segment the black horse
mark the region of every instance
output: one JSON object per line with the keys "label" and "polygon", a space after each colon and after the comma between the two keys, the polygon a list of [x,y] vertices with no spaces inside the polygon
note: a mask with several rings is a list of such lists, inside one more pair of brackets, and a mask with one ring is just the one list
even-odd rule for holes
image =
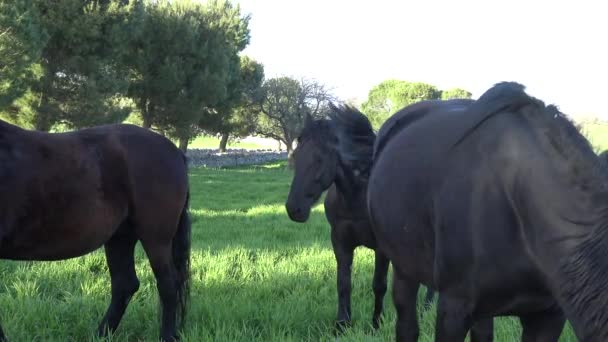
{"label": "black horse", "polygon": [[[295,222],[304,222],[308,219],[311,208],[324,191],[328,190],[324,202],[326,217],[331,227],[331,240],[337,263],[338,308],[336,325],[340,330],[351,324],[351,269],[354,251],[359,245],[375,250],[375,268],[372,285],[375,301],[372,323],[374,328],[378,329],[383,308],[383,301],[387,288],[387,276],[389,261],[376,247],[376,242],[367,215],[366,186],[366,175],[359,173],[355,175],[352,168],[348,167],[340,160],[337,150],[337,138],[334,131],[335,121],[325,119],[313,120],[308,116],[290,161],[295,171],[286,206],[289,217]],[[368,146],[370,153],[375,139],[375,135],[366,117],[353,114],[354,115],[337,123],[349,125],[356,130],[350,132],[354,138],[360,137],[366,140],[363,146]],[[435,292],[429,288],[426,293],[425,307],[430,306]],[[347,115],[354,112],[351,108],[342,111]],[[355,120],[355,124],[351,124],[349,120]]]}
{"label": "black horse", "polygon": [[[103,337],[117,328],[131,297],[139,288],[134,262],[134,249],[137,241],[141,241],[156,278],[162,309],[160,338],[164,341],[177,339],[178,320],[183,320],[187,301],[190,266],[190,224],[188,212],[189,186],[185,156],[167,139],[148,130],[130,125],[107,125],[68,133],[54,134],[24,130],[0,120],[0,225],[0,258],[18,260],[60,260],[81,256],[104,246],[111,279],[112,293],[110,305],[98,328],[98,334]],[[0,340],[6,339],[0,328]]]}
{"label": "black horse", "polygon": [[602,162],[603,162],[606,167],[608,167],[608,150],[604,150],[606,151],[601,152],[598,156]]}
{"label": "black horse", "polygon": [[[393,262],[395,272],[394,297],[398,312],[397,339],[403,341],[415,341],[418,333],[416,316],[411,309],[419,282],[433,286],[440,292],[436,330],[436,341],[462,341],[473,320],[505,315],[518,315],[523,325],[523,341],[558,341],[567,316],[581,341],[608,341],[608,195],[608,175],[588,142],[571,122],[557,109],[527,95],[522,85],[515,83],[500,83],[490,89],[465,110],[450,112],[441,108],[394,126],[378,136],[368,187],[368,211],[379,246]],[[369,161],[368,156],[358,156],[350,144],[341,144],[344,156],[349,156],[354,162]]]}

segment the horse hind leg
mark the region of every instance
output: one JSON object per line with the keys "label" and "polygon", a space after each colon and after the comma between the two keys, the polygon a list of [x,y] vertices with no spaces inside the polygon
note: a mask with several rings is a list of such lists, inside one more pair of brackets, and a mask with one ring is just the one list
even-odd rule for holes
{"label": "horse hind leg", "polygon": [[105,245],[105,252],[111,279],[111,301],[106,313],[98,328],[98,336],[104,337],[116,330],[121,320],[131,298],[139,288],[139,281],[136,275],[134,257],[134,248],[137,242],[137,238],[134,232],[129,225],[125,223],[109,241]]}
{"label": "horse hind leg", "polygon": [[162,243],[157,241],[149,242],[142,240],[142,244],[148,257],[157,282],[157,286],[160,299],[162,313],[161,314],[161,328],[160,335],[161,341],[175,341],[179,340],[177,333],[177,318],[179,297],[178,290],[177,270],[175,268],[172,255],[172,242]]}
{"label": "horse hind leg", "polygon": [[417,295],[420,284],[416,281],[401,274],[396,270],[392,273],[394,274],[393,285],[393,299],[397,315],[396,328],[396,341],[401,342],[414,342],[418,341],[419,331],[416,306],[417,302]]}
{"label": "horse hind leg", "polygon": [[560,308],[553,308],[549,310],[537,313],[520,316],[520,321],[522,325],[522,342],[556,342],[558,341],[565,324],[566,319]]}

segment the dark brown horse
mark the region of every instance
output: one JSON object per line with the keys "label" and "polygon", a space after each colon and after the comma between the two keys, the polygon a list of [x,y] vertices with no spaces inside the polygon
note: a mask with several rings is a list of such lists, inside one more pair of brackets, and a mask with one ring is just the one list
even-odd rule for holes
{"label": "dark brown horse", "polygon": [[[326,217],[331,227],[331,240],[337,264],[338,311],[336,324],[339,331],[351,324],[351,269],[354,251],[359,245],[375,250],[375,268],[372,285],[375,301],[372,323],[374,328],[378,329],[383,308],[383,301],[387,288],[387,276],[389,261],[376,247],[376,243],[366,213],[366,181],[359,177],[355,177],[354,172],[360,173],[362,171],[348,167],[341,162],[336,149],[337,139],[333,128],[334,122],[325,119],[313,120],[309,116],[298,139],[297,147],[292,155],[291,162],[295,170],[286,207],[289,217],[295,222],[304,222],[308,219],[311,208],[324,191],[328,190],[324,202]],[[351,133],[369,139],[370,153],[375,136],[367,118],[356,116],[361,120],[359,125],[351,126],[360,128],[361,132],[354,131]],[[430,306],[434,294],[432,289],[428,289],[424,306]]]}
{"label": "dark brown horse", "polygon": [[[396,126],[388,141],[378,136],[368,188],[368,210],[379,246],[393,262],[395,272],[394,297],[398,312],[397,337],[399,341],[415,341],[418,333],[416,316],[411,308],[419,282],[434,286],[440,293],[436,330],[436,341],[462,341],[473,320],[505,315],[520,316],[524,341],[557,341],[568,317],[580,341],[608,341],[608,175],[588,142],[571,122],[557,109],[527,95],[521,85],[514,83],[501,83],[490,89],[465,110],[450,112],[449,108],[417,108],[429,112]],[[369,159],[349,152],[349,145],[344,143],[345,155],[356,161]]]}
{"label": "dark brown horse", "polygon": [[[131,297],[139,288],[134,262],[134,246],[140,241],[148,257],[157,282],[162,310],[160,338],[164,341],[177,339],[178,320],[183,319],[188,296],[190,242],[190,223],[188,213],[189,188],[185,156],[169,140],[148,130],[130,125],[107,125],[68,133],[54,134],[24,130],[0,120],[0,123],[0,258],[16,260],[60,260],[81,256],[104,246],[111,279],[112,293],[110,305],[98,329],[98,334],[103,337],[117,328]],[[0,340],[6,339],[0,328]]]}

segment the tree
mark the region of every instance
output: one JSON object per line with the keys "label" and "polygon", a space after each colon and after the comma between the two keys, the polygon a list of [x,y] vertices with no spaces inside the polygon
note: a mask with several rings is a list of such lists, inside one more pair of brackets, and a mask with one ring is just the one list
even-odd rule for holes
{"label": "tree", "polygon": [[149,128],[154,127],[179,140],[180,148],[185,151],[189,141],[199,130],[198,125],[204,116],[215,112],[214,108],[229,97],[229,89],[233,74],[239,67],[238,52],[244,49],[249,41],[248,17],[241,18],[239,6],[235,7],[225,1],[213,1],[203,4],[187,1],[177,1],[159,0],[140,7],[137,17],[141,21],[140,30],[134,34],[136,38],[128,60],[133,71],[129,94],[138,107],[144,127]]}
{"label": "tree", "polygon": [[[13,102],[7,115],[14,120],[38,130],[48,131],[56,124],[61,123],[69,127],[83,127],[104,123],[122,121],[129,111],[128,107],[120,96],[126,89],[127,84],[119,55],[124,52],[129,33],[124,26],[129,8],[123,0],[64,0],[54,1],[30,0],[25,8],[17,6],[19,2],[8,5],[17,16],[31,14],[31,27],[36,27],[36,36],[44,37],[38,58],[30,62],[38,68],[37,77],[29,78],[22,88],[24,96]],[[17,29],[20,25],[13,25],[11,29]]]}
{"label": "tree", "polygon": [[262,85],[260,108],[260,118],[256,130],[257,134],[280,141],[285,144],[286,148],[289,153],[293,150],[293,143],[300,132],[307,114],[313,117],[321,117],[327,114],[329,101],[333,101],[334,97],[323,85],[315,81],[303,79],[299,80],[287,77],[271,78]]}
{"label": "tree", "polygon": [[227,143],[230,136],[237,137],[242,137],[254,132],[259,113],[256,109],[259,101],[261,88],[264,78],[264,66],[247,56],[240,57],[240,68],[234,74],[234,78],[229,87],[229,97],[225,99],[222,103],[215,107],[213,112],[206,115],[200,120],[199,127],[205,131],[214,134],[219,134],[221,137],[219,149],[222,153],[226,151]]}
{"label": "tree", "polygon": [[469,99],[473,96],[472,95],[469,91],[459,88],[450,88],[452,89],[445,90],[441,92],[441,99],[445,100],[452,99]]}
{"label": "tree", "polygon": [[368,98],[362,105],[362,111],[367,115],[375,129],[378,129],[385,120],[396,111],[408,105],[422,100],[439,99],[441,95],[441,91],[436,88],[435,86],[420,82],[410,82],[392,79],[382,82],[372,88],[368,94]]}
{"label": "tree", "polygon": [[30,2],[25,0],[15,0],[11,2],[0,2],[0,110],[5,109],[12,104],[14,100],[22,96],[27,90],[30,84],[39,76],[40,70],[38,63],[44,46],[48,38],[40,26],[40,14],[36,7],[30,6]]}

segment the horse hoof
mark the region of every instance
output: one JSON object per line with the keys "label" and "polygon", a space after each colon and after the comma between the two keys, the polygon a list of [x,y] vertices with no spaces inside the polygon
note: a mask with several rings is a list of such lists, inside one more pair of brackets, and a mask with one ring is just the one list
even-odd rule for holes
{"label": "horse hoof", "polygon": [[335,326],[336,330],[338,333],[342,333],[347,329],[351,327],[352,327],[352,321],[348,320],[339,320],[335,322]]}
{"label": "horse hoof", "polygon": [[378,330],[380,328],[381,320],[380,318],[374,318],[372,321],[372,327],[374,331]]}

